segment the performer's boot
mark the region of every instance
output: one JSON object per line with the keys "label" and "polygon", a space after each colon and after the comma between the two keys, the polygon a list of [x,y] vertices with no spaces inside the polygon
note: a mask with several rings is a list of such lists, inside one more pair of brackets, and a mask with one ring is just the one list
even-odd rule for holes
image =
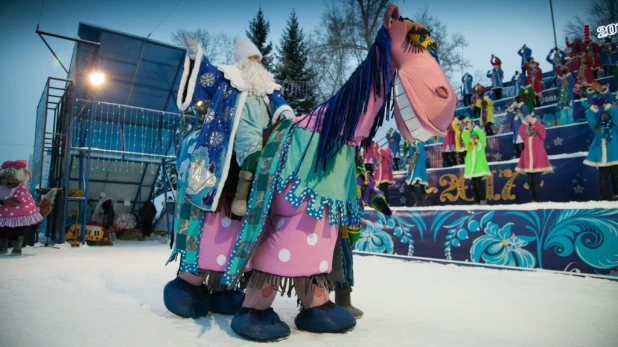
{"label": "performer's boot", "polygon": [[13,256],[18,256],[22,255],[22,246],[23,238],[21,237],[17,240],[12,240],[13,249],[10,255]]}
{"label": "performer's boot", "polygon": [[240,217],[245,216],[247,209],[247,204],[248,198],[250,191],[253,177],[253,173],[246,171],[239,171],[239,180],[236,193],[231,207],[232,213]]}
{"label": "performer's boot", "polygon": [[281,340],[286,338],[290,335],[291,331],[288,325],[281,320],[278,315],[271,307],[277,292],[271,285],[266,285],[261,288],[249,288],[246,293],[242,308],[234,314],[231,323],[232,330],[239,335],[251,341],[266,342],[272,342]]}
{"label": "performer's boot", "polygon": [[197,285],[190,283],[179,277],[178,277],[165,285],[163,296],[165,307],[171,312],[179,316],[186,318],[198,318],[207,315],[210,309],[211,304],[209,291],[206,285],[202,284]]}
{"label": "performer's boot", "polygon": [[245,295],[243,291],[239,290],[222,290],[220,291],[213,291],[211,294],[211,312],[216,313],[227,315],[232,315],[239,311],[242,307],[243,300]]}
{"label": "performer's boot", "polygon": [[345,309],[353,315],[355,319],[360,319],[363,315],[363,311],[351,305],[351,295],[352,287],[347,286],[343,288],[335,287],[335,303]]}
{"label": "performer's boot", "polygon": [[0,255],[3,255],[8,253],[8,239],[0,239]]}
{"label": "performer's boot", "polygon": [[[329,300],[328,291],[323,291],[314,284],[312,293],[308,293],[296,292],[303,306],[300,312],[295,319],[295,325],[300,330],[316,333],[344,333],[354,328],[356,324],[356,319],[345,309]],[[303,288],[300,285],[295,288]]]}

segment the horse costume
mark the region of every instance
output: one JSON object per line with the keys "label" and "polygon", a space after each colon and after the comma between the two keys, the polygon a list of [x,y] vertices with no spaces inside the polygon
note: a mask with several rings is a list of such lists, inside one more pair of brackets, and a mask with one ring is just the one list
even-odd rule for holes
{"label": "horse costume", "polygon": [[[426,27],[400,16],[397,5],[390,5],[383,16],[383,24],[367,56],[336,95],[304,115],[275,123],[258,162],[247,207],[247,213],[241,221],[216,206],[227,177],[229,150],[235,140],[231,130],[238,115],[238,105],[242,100],[242,81],[234,78],[227,68],[211,66],[205,56],[193,61],[187,56],[179,94],[181,110],[200,101],[210,100],[211,125],[184,140],[179,155],[180,188],[175,221],[176,243],[170,259],[180,258],[180,275],[164,289],[164,299],[169,310],[181,316],[198,317],[210,311],[233,313],[242,297],[238,288],[241,284],[247,289],[242,306],[234,315],[230,326],[238,335],[254,341],[276,341],[287,337],[291,330],[270,307],[278,291],[289,295],[294,288],[303,308],[294,320],[298,330],[326,333],[346,332],[357,324],[350,312],[329,301],[328,294],[332,285],[328,276],[332,269],[333,253],[341,227],[359,225],[363,209],[358,197],[354,147],[370,144],[378,128],[387,117],[392,97],[394,104],[393,111],[398,130],[405,139],[425,141],[434,136],[443,136],[455,110],[457,98],[438,62],[436,47]],[[273,92],[268,98],[277,111],[285,104],[280,94]]]}

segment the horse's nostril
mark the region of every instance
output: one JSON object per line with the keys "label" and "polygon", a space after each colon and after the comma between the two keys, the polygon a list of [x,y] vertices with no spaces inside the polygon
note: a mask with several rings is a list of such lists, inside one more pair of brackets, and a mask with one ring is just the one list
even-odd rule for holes
{"label": "horse's nostril", "polygon": [[446,99],[447,97],[448,99],[449,94],[448,90],[444,87],[442,86],[439,86],[438,88],[437,86],[435,90],[439,97]]}

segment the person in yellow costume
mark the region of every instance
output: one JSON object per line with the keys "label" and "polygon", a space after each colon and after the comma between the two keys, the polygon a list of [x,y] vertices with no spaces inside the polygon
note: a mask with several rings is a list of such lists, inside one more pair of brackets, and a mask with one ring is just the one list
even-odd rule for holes
{"label": "person in yellow costume", "polygon": [[480,111],[479,126],[485,131],[485,135],[490,136],[495,135],[492,128],[494,116],[494,112],[493,107],[494,101],[490,98],[486,96],[483,99],[477,100],[475,107],[481,110]]}

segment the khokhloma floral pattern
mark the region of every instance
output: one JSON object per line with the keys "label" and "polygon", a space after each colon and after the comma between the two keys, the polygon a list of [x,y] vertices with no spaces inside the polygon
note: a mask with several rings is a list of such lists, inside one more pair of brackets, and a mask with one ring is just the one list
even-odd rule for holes
{"label": "khokhloma floral pattern", "polygon": [[523,268],[539,268],[561,271],[578,272],[612,276],[617,276],[618,268],[618,209],[575,209],[561,210],[546,209],[526,211],[487,210],[483,211],[416,211],[410,210],[396,211],[389,218],[375,211],[366,211],[363,219],[361,237],[354,247],[359,251],[413,256]]}

